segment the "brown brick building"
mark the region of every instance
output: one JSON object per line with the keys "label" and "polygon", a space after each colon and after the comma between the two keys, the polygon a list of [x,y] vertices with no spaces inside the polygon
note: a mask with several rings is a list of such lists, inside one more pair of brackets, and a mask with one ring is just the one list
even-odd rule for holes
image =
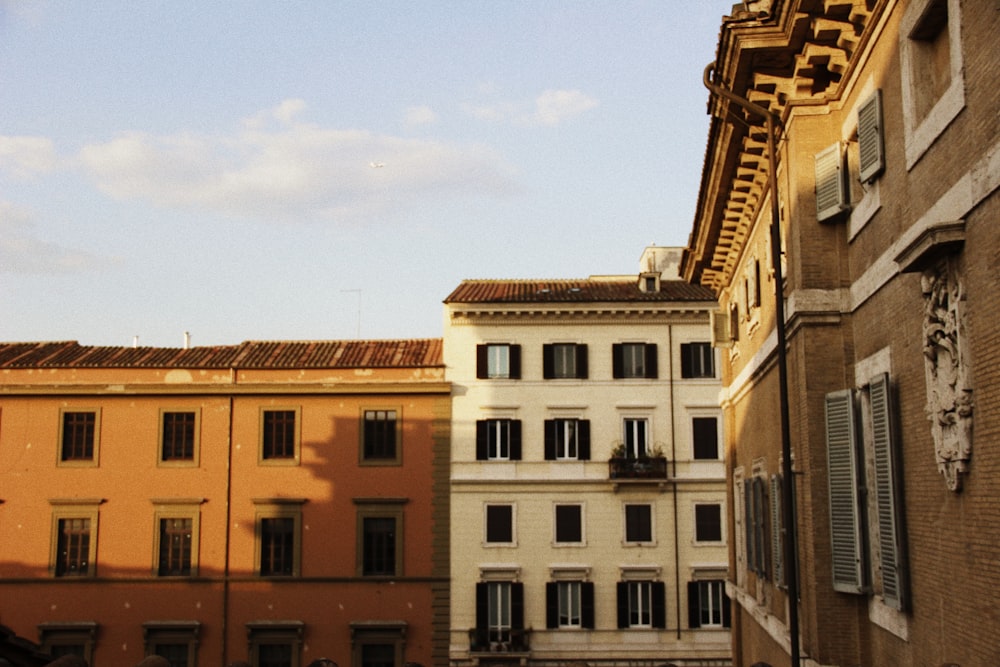
{"label": "brown brick building", "polygon": [[[696,217],[682,271],[687,279],[712,287],[720,299],[715,335],[722,350],[724,420],[730,484],[730,591],[734,600],[734,665],[786,665],[796,651],[805,665],[1000,665],[1000,613],[991,598],[1000,581],[999,453],[992,445],[1000,435],[997,316],[1000,201],[1000,93],[994,41],[1000,32],[998,3],[976,0],[774,0],[739,3],[722,25],[716,63],[706,71],[712,118]],[[783,455],[781,349],[787,350],[788,439],[795,483],[787,477]],[[792,489],[797,540],[794,562],[785,551],[792,508],[782,499]],[[767,113],[772,117],[776,179],[772,181]],[[772,218],[780,220],[780,253],[772,249]],[[797,615],[789,605],[789,583],[798,588]],[[798,580],[788,576],[791,564],[798,563]],[[785,327],[777,326],[781,304]]]}
{"label": "brown brick building", "polygon": [[444,377],[440,339],[368,342],[250,342],[235,346],[183,349],[85,347],[74,343],[4,344],[0,353],[0,623],[54,653],[79,652],[94,665],[132,665],[155,651],[175,665],[224,665],[241,659],[256,665],[303,665],[324,656],[342,665],[440,664],[447,660],[448,588],[448,479],[450,391]]}

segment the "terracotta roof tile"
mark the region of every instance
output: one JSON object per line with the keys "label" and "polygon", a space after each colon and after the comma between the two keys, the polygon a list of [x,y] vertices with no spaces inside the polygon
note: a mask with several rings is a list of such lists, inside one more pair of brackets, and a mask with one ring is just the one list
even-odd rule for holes
{"label": "terracotta roof tile", "polygon": [[541,280],[465,280],[445,299],[445,303],[543,303],[566,302],[633,302],[716,301],[714,293],[706,287],[681,281],[661,281],[659,292],[645,292],[639,289],[638,278],[620,279],[592,279]]}
{"label": "terracotta roof tile", "polygon": [[0,368],[59,368],[63,367],[148,368],[349,368],[378,367],[382,368],[437,367],[443,364],[441,338],[367,341],[250,341],[231,346],[180,348],[80,346],[76,341],[0,343]]}

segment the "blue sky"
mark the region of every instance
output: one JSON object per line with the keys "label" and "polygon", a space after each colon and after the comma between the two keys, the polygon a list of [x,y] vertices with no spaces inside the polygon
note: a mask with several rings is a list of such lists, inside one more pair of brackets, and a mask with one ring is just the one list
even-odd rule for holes
{"label": "blue sky", "polygon": [[594,274],[635,273],[645,245],[686,245],[692,221],[709,125],[701,72],[714,57],[721,20],[733,0],[345,1],[284,2],[0,0],[0,341],[71,340],[98,345],[180,346],[187,330],[194,345],[234,344],[243,340],[436,337],[442,334],[442,300],[464,278],[579,278]]}

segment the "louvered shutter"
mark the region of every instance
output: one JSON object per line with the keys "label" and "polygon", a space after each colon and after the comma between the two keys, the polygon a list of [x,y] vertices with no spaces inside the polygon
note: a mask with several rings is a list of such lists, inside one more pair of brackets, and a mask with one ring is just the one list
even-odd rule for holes
{"label": "louvered shutter", "polygon": [[595,627],[595,607],[594,582],[581,582],[581,624],[583,628],[592,629]]}
{"label": "louvered shutter", "polygon": [[629,627],[628,589],[628,582],[617,582],[616,588],[617,594],[617,627],[621,629]]}
{"label": "louvered shutter", "polygon": [[731,602],[729,597],[723,589],[722,598],[722,617],[723,627],[727,628],[731,627]]}
{"label": "louvered shutter", "polygon": [[576,377],[580,379],[587,379],[589,374],[588,363],[588,346],[585,344],[578,344],[576,347]]}
{"label": "louvered shutter", "polygon": [[744,532],[746,551],[746,561],[747,569],[751,571],[756,571],[756,557],[754,553],[753,540],[753,512],[752,489],[752,478],[742,481],[743,493],[744,525]]}
{"label": "louvered shutter", "polygon": [[853,393],[850,389],[826,395],[826,435],[828,467],[833,586],[834,590],[847,593],[862,593],[864,588],[862,549],[861,516],[858,476],[858,457]]}
{"label": "louvered shutter", "polygon": [[510,460],[521,460],[522,456],[522,424],[520,420],[510,420],[509,425],[509,456]]}
{"label": "louvered shutter", "polygon": [[657,345],[654,343],[645,344],[645,378],[658,378],[657,352]]}
{"label": "louvered shutter", "polygon": [[544,456],[545,460],[556,460],[557,424],[557,420],[544,420]]}
{"label": "louvered shutter", "polygon": [[869,386],[873,436],[875,490],[879,531],[879,549],[882,572],[883,596],[886,604],[901,610],[905,604],[900,531],[896,508],[902,507],[897,502],[898,483],[894,444],[891,388],[888,374],[881,374],[872,380]]}
{"label": "louvered shutter", "polygon": [[476,349],[476,375],[477,379],[484,379],[488,377],[488,346],[484,344],[479,344]]}
{"label": "louvered shutter", "polygon": [[577,423],[578,453],[579,460],[590,460],[591,454],[590,429],[590,421],[580,419]]}
{"label": "louvered shutter", "polygon": [[524,584],[520,582],[514,582],[510,584],[511,594],[511,624],[512,630],[524,630]]}
{"label": "louvered shutter", "polygon": [[771,561],[773,565],[773,575],[775,584],[780,586],[784,584],[784,574],[782,504],[782,478],[778,475],[772,475],[770,479],[771,511]]}
{"label": "louvered shutter", "polygon": [[551,379],[555,377],[554,362],[554,349],[552,344],[543,344],[543,379]]}
{"label": "louvered shutter", "polygon": [[701,615],[700,593],[698,581],[689,581],[687,585],[688,617],[688,624],[690,629],[695,629],[701,627],[700,619]]}
{"label": "louvered shutter", "polygon": [[554,629],[559,627],[558,622],[558,582],[546,582],[545,586],[546,596],[546,627],[549,629]]}
{"label": "louvered shutter", "polygon": [[613,364],[613,378],[624,378],[623,348],[622,344],[613,344],[612,348]]}
{"label": "louvered shutter", "polygon": [[482,461],[488,459],[488,421],[479,419],[476,423],[476,459]]}
{"label": "louvered shutter", "polygon": [[509,345],[509,379],[521,379],[521,345]]}
{"label": "louvered shutter", "polygon": [[861,105],[858,110],[859,177],[861,181],[867,183],[872,181],[883,171],[885,164],[881,98],[881,90],[876,90],[874,94]]}
{"label": "louvered shutter", "polygon": [[486,647],[489,643],[488,637],[489,617],[489,601],[488,584],[485,582],[477,582],[475,586],[476,600],[476,621],[475,644],[479,647]]}
{"label": "louvered shutter", "polygon": [[844,177],[842,148],[839,142],[815,155],[815,176],[817,220],[823,222],[831,219],[848,208],[846,181]]}
{"label": "louvered shutter", "polygon": [[661,581],[655,581],[651,583],[651,597],[652,627],[662,629],[666,628],[666,604],[665,583]]}

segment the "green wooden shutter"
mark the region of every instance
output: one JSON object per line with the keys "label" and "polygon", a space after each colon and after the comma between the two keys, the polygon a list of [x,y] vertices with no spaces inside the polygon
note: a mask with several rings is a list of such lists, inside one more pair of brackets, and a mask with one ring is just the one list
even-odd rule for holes
{"label": "green wooden shutter", "polygon": [[864,589],[861,522],[862,514],[859,495],[859,467],[853,394],[850,389],[826,395],[826,432],[828,468],[833,585],[834,590],[849,593],[861,593]]}
{"label": "green wooden shutter", "polygon": [[883,170],[885,166],[881,98],[881,90],[876,90],[874,94],[861,105],[858,111],[859,179],[866,183],[873,181]]}
{"label": "green wooden shutter", "polygon": [[872,419],[872,431],[874,454],[875,491],[879,532],[879,549],[882,573],[883,596],[886,604],[901,610],[904,605],[904,576],[900,535],[900,524],[897,513],[902,506],[897,501],[898,482],[894,449],[892,404],[889,378],[888,374],[881,374],[872,380],[869,387]]}

